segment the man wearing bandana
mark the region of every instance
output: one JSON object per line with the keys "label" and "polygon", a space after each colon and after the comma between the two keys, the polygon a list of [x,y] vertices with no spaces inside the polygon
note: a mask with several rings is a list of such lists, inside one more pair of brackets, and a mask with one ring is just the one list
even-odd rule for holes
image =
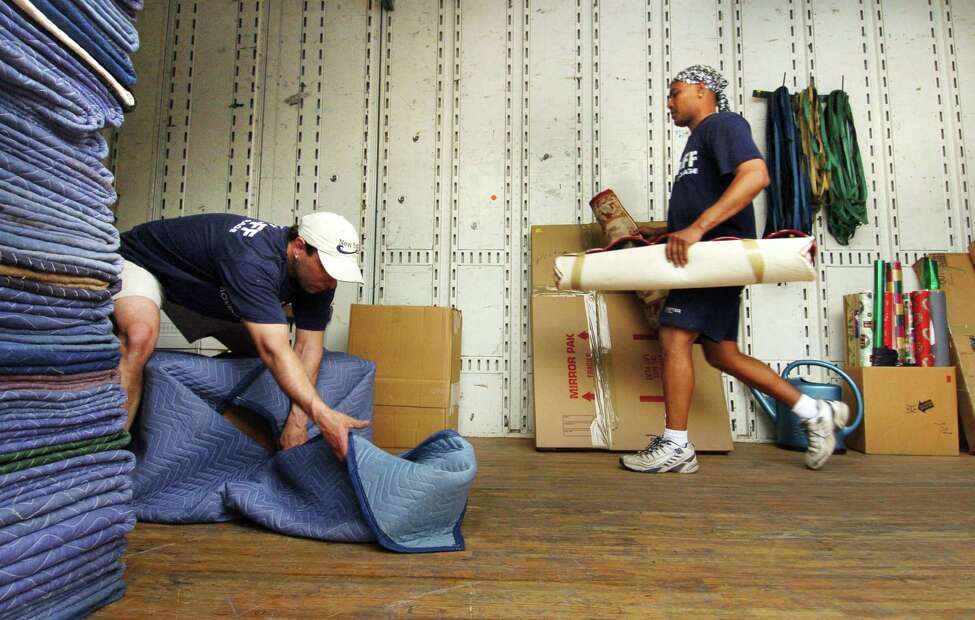
{"label": "man wearing bandana", "polygon": [[[763,363],[740,352],[737,342],[741,287],[671,290],[660,315],[660,339],[663,352],[663,382],[667,422],[663,436],[655,437],[643,451],[619,459],[624,468],[645,473],[693,473],[699,468],[693,445],[688,441],[687,422],[694,384],[692,345],[699,341],[710,365],[790,405],[800,418],[810,444],[805,457],[807,468],[819,469],[835,449],[834,428],[845,426],[849,413],[847,405],[837,401],[815,400],[802,394]],[[676,125],[692,130],[675,177],[669,205],[666,256],[671,263],[681,268],[689,262],[689,249],[694,243],[723,237],[756,238],[756,229],[752,199],[770,183],[766,165],[752,138],[749,123],[741,116],[730,111],[724,91],[728,82],[712,67],[697,64],[679,73],[671,82],[666,105]]]}

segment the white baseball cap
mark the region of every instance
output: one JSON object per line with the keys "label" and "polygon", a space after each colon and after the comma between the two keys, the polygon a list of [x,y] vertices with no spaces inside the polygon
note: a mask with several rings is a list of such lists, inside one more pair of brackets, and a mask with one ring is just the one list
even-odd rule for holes
{"label": "white baseball cap", "polygon": [[298,220],[298,233],[307,243],[318,250],[321,262],[326,271],[336,280],[346,282],[365,283],[358,264],[359,238],[357,231],[351,223],[340,215],[332,212],[319,211],[305,215]]}

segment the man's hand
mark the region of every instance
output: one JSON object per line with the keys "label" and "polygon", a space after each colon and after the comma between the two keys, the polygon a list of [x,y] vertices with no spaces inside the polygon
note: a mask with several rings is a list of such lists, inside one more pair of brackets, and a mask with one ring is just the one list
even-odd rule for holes
{"label": "man's hand", "polygon": [[651,243],[658,237],[666,233],[666,227],[646,227],[642,226],[638,228],[638,234]]}
{"label": "man's hand", "polygon": [[328,409],[325,413],[315,418],[315,423],[320,429],[324,438],[341,462],[346,459],[348,448],[348,437],[350,430],[368,427],[369,422],[356,419],[342,413]]}
{"label": "man's hand", "polygon": [[297,404],[292,404],[290,412],[280,437],[281,448],[286,450],[303,444],[308,440],[307,424],[308,420],[307,416],[301,408]]}
{"label": "man's hand", "polygon": [[703,233],[693,227],[689,227],[673,233],[667,238],[666,253],[666,257],[669,262],[678,267],[684,267],[688,261],[688,251],[691,245],[701,240]]}

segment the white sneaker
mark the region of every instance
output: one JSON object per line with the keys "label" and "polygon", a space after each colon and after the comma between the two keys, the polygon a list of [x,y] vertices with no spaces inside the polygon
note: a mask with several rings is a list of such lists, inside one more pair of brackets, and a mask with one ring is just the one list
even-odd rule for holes
{"label": "white sneaker", "polygon": [[805,457],[805,463],[808,468],[815,470],[821,468],[832,454],[836,446],[835,430],[844,428],[849,418],[849,407],[841,401],[823,400],[818,400],[819,416],[801,421],[808,439],[808,447]]}
{"label": "white sneaker", "polygon": [[672,441],[661,436],[655,436],[645,449],[636,453],[620,457],[620,464],[629,470],[646,473],[662,473],[666,472],[683,473],[694,473],[699,469],[693,444],[688,443],[683,447]]}

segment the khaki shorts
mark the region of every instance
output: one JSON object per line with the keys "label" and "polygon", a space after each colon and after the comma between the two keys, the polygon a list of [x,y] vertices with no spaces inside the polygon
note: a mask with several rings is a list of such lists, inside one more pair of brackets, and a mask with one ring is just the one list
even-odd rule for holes
{"label": "khaki shorts", "polygon": [[161,284],[149,271],[130,261],[124,260],[121,276],[121,290],[113,296],[113,300],[134,296],[139,296],[147,298],[154,302],[157,307],[162,308],[164,296]]}
{"label": "khaki shorts", "polygon": [[184,338],[191,343],[206,337],[214,337],[230,350],[250,355],[257,356],[253,342],[242,323],[208,317],[166,300],[161,284],[149,271],[125,259],[121,276],[122,289],[112,298],[116,300],[132,296],[140,296],[149,299],[162,310]]}

